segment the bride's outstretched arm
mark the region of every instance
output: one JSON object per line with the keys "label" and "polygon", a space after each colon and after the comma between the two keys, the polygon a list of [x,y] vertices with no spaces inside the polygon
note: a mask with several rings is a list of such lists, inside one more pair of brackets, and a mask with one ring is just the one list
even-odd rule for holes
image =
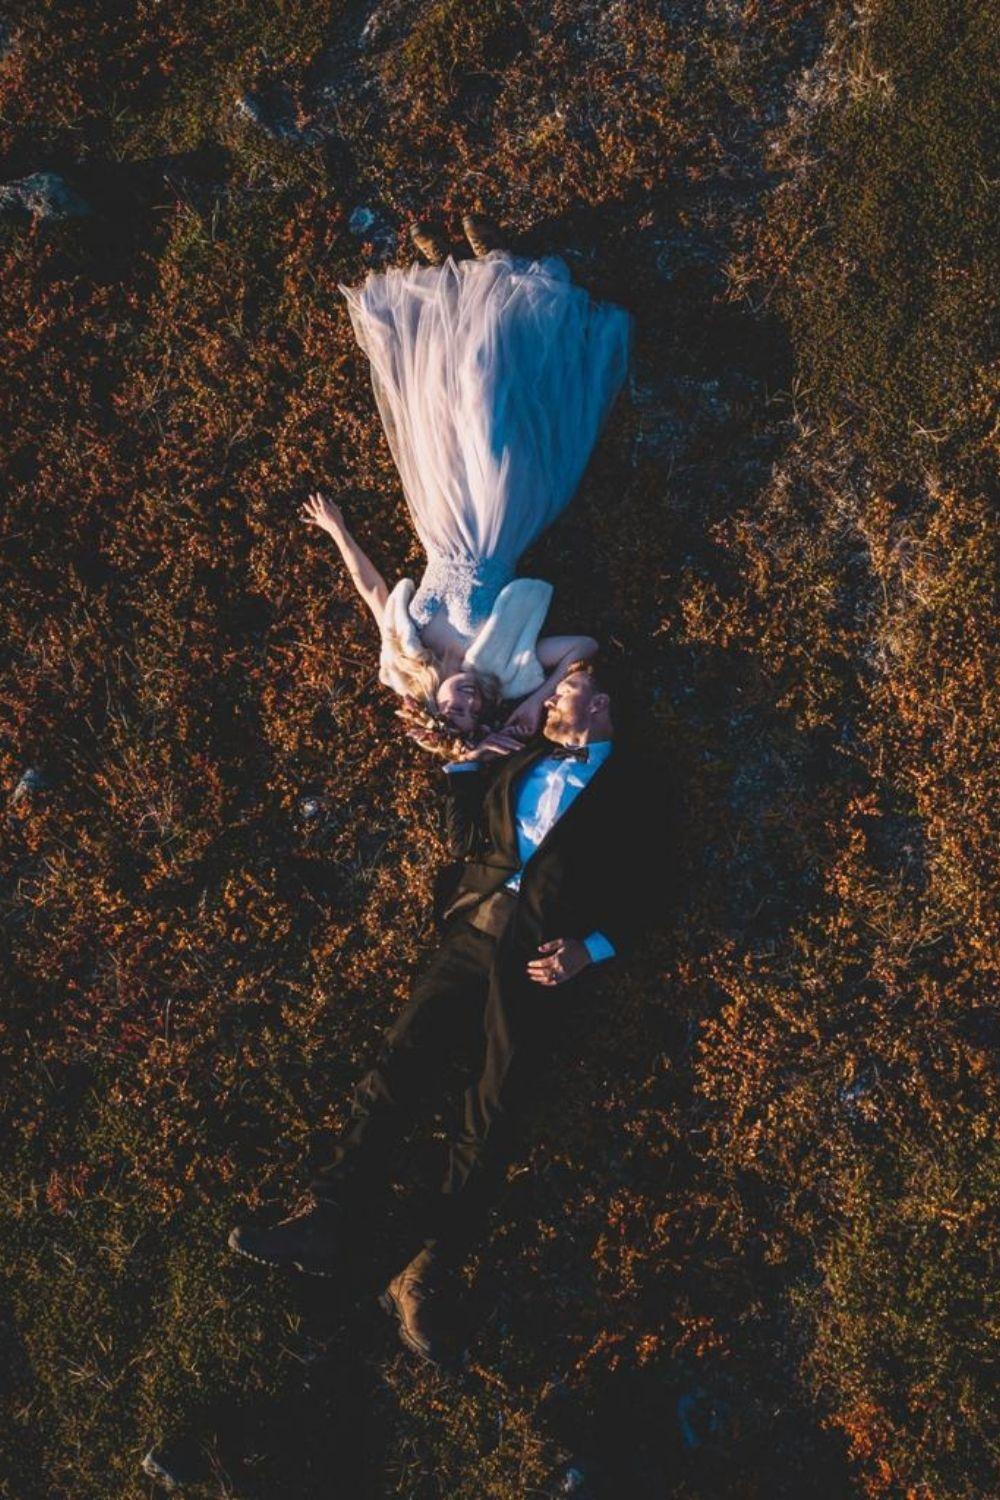
{"label": "bride's outstretched arm", "polygon": [[541,723],[543,705],[565,674],[568,667],[574,662],[588,659],[597,653],[600,644],[589,636],[552,636],[540,639],[536,645],[536,654],[542,667],[548,674],[542,685],[515,708],[506,722],[504,728],[516,728],[530,735],[536,733]]}
{"label": "bride's outstretched arm", "polygon": [[339,506],[315,491],[303,506],[300,518],[307,524],[314,525],[325,531],[332,537],[338,548],[359,594],[371,611],[380,627],[388,593],[388,589],[384,579],[347,529]]}

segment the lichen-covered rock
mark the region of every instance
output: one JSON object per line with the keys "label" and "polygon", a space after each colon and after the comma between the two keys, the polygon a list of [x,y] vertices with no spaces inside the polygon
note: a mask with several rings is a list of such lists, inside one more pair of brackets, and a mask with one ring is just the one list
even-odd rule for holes
{"label": "lichen-covered rock", "polygon": [[273,140],[301,146],[315,145],[321,138],[321,133],[311,125],[297,123],[295,104],[287,90],[281,89],[266,99],[262,94],[249,91],[237,97],[235,108],[238,115]]}
{"label": "lichen-covered rock", "polygon": [[370,209],[364,206],[358,206],[351,213],[347,224],[351,233],[359,236],[367,234],[375,225],[377,221],[375,213]]}
{"label": "lichen-covered rock", "polygon": [[0,215],[26,213],[37,221],[56,221],[88,216],[91,211],[89,204],[73,190],[59,174],[52,172],[39,172],[0,186]]}
{"label": "lichen-covered rock", "polygon": [[43,771],[36,767],[29,767],[23,773],[17,783],[11,796],[11,803],[15,805],[32,794],[47,789],[49,785],[49,780]]}

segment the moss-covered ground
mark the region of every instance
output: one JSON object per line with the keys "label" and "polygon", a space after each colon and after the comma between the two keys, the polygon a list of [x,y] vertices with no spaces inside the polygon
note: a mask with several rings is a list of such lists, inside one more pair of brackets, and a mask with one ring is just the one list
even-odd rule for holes
{"label": "moss-covered ground", "polygon": [[[0,74],[0,181],[57,171],[93,208],[86,219],[0,222],[3,464],[0,719],[3,1134],[0,1170],[0,1491],[5,1500],[131,1500],[154,1492],[138,1465],[152,1443],[186,1442],[207,1476],[190,1493],[247,1500],[517,1500],[557,1493],[607,1500],[800,1500],[800,1496],[969,1500],[997,1494],[997,523],[988,488],[994,423],[996,14],[977,0],[414,0],[146,1],[24,0],[11,7]],[[408,258],[411,220],[483,206],[497,212],[527,253],[564,253],[579,281],[637,314],[635,367],[573,506],[524,563],[556,584],[555,627],[589,630],[632,663],[646,738],[681,795],[680,891],[632,963],[602,977],[563,1085],[536,1113],[467,1279],[480,1308],[467,1371],[455,1377],[414,1364],[373,1300],[411,1243],[416,1188],[435,1185],[452,1116],[444,1108],[402,1156],[366,1261],[343,1290],[281,1280],[226,1255],[228,1225],[279,1211],[346,1115],[348,1096],[431,941],[432,874],[442,857],[436,770],[396,733],[369,617],[296,510],[310,488],[325,488],[393,579],[421,564],[338,284]]]}

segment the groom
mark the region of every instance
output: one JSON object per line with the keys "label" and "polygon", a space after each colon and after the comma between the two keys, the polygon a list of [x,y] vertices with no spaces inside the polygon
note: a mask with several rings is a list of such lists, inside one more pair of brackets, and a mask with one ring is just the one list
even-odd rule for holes
{"label": "groom", "polygon": [[499,732],[482,743],[468,760],[447,765],[447,838],[463,868],[446,910],[444,940],[415,984],[409,1002],[386,1033],[374,1065],[355,1088],[349,1127],[313,1181],[305,1205],[272,1229],[234,1228],[230,1248],[265,1264],[333,1276],[340,1265],[350,1212],[387,1173],[387,1157],[420,1103],[435,1104],[450,1047],[460,1043],[479,1051],[482,1069],[465,1091],[463,1127],[451,1143],[445,1180],[427,1221],[423,1249],[387,1286],[379,1301],[398,1319],[402,1341],[424,1358],[436,1363],[445,1351],[454,1271],[476,1241],[512,1151],[514,1124],[523,1100],[554,1085],[574,1059],[581,984],[593,967],[629,949],[644,892],[641,858],[649,814],[636,764],[617,740],[608,678],[592,661],[572,665],[546,702],[542,735],[525,747]]}

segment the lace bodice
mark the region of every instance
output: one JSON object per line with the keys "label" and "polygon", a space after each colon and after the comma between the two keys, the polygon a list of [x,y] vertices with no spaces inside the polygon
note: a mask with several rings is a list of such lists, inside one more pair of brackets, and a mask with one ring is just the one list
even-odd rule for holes
{"label": "lace bodice", "polygon": [[[552,598],[552,586],[545,581],[522,577],[512,580],[501,589],[488,616],[468,645],[462,670],[479,671],[497,678],[503,698],[520,699],[541,686],[546,676],[537,655],[537,641]],[[412,692],[409,665],[426,658],[419,627],[411,611],[415,595],[413,581],[403,577],[389,593],[381,618],[380,680],[402,696]]]}
{"label": "lace bodice", "polygon": [[426,625],[441,607],[445,608],[449,623],[461,634],[472,640],[489,617],[500,591],[513,578],[513,568],[501,558],[475,560],[460,557],[430,556],[420,584],[410,604],[410,616],[419,625]]}

